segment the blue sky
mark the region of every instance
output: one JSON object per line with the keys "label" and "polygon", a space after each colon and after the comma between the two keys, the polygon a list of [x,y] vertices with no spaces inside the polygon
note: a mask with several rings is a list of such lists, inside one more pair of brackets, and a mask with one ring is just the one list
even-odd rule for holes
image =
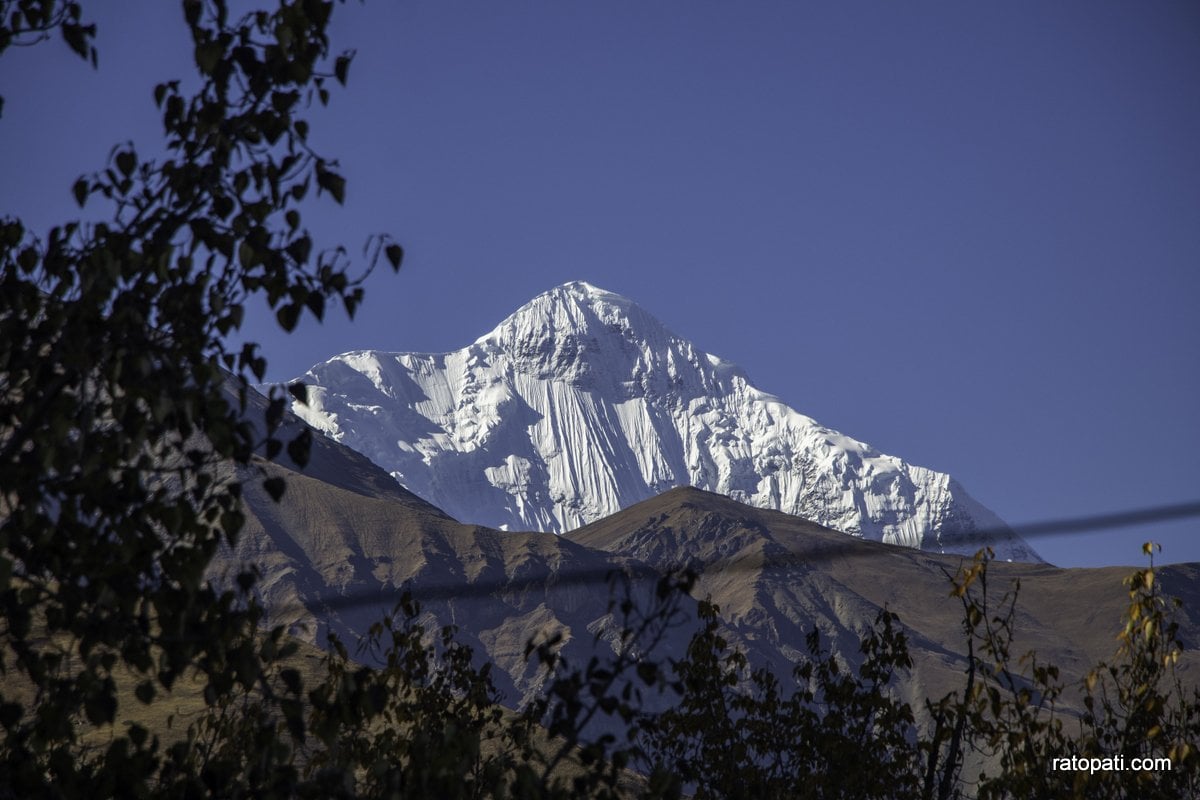
{"label": "blue sky", "polygon": [[[337,8],[333,45],[358,50],[348,84],[313,121],[315,142],[340,159],[349,183],[346,207],[312,209],[308,220],[321,238],[357,249],[371,232],[390,231],[409,252],[403,272],[372,277],[366,303],[352,324],[338,316],[285,337],[265,312],[249,319],[248,337],[264,342],[277,380],[348,349],[443,351],[463,346],[541,290],[578,278],[629,296],[700,347],[743,365],[756,384],[821,422],[916,464],[948,472],[1011,524],[1200,499],[1200,8],[1194,3],[1059,3],[377,2]],[[101,8],[96,72],[55,44],[6,54],[0,64],[0,214],[18,214],[40,230],[76,214],[69,188],[77,175],[101,167],[112,145],[128,139],[151,147],[159,128],[150,93],[157,80],[188,75],[190,54],[177,4],[139,0]],[[1200,521],[1037,539],[1033,544],[1052,562],[1065,565],[1138,563],[1141,540],[1160,539],[1165,561],[1200,560]]]}

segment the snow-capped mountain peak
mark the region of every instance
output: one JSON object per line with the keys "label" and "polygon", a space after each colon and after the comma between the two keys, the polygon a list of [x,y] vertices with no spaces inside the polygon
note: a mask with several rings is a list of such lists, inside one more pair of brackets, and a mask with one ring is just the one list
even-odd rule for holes
{"label": "snow-capped mountain peak", "polygon": [[554,288],[535,297],[505,319],[490,332],[475,341],[480,344],[487,342],[515,344],[519,342],[542,338],[560,330],[598,333],[610,325],[628,324],[631,311],[659,327],[658,323],[643,312],[632,301],[583,281],[573,281]]}
{"label": "snow-capped mountain peak", "polygon": [[504,356],[512,360],[513,368],[527,374],[566,380],[582,385],[594,379],[623,377],[634,381],[663,369],[669,376],[691,357],[680,351],[681,344],[691,351],[691,345],[675,336],[656,319],[627,298],[580,281],[559,286],[536,297],[508,317],[489,333],[476,340],[475,345],[490,356]]}
{"label": "snow-capped mountain peak", "polygon": [[[463,521],[513,529],[568,531],[678,485],[691,485],[758,506],[780,509],[857,536],[940,551],[975,552],[977,540],[955,542],[961,534],[1004,527],[1000,520],[971,498],[947,475],[911,465],[822,426],[754,387],[736,365],[698,350],[629,299],[578,280],[540,294],[464,349],[442,355],[356,351],[335,357],[305,374],[311,403],[293,409],[309,423],[381,464],[409,489]],[[1038,560],[1036,554],[1014,534],[991,541],[1001,559]]]}

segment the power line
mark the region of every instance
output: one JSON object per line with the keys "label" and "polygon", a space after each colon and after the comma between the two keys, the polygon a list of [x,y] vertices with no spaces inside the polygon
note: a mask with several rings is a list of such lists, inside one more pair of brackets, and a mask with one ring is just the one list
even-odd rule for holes
{"label": "power line", "polygon": [[[305,610],[328,613],[375,604],[393,605],[404,590],[420,601],[441,601],[522,592],[535,588],[555,588],[604,583],[623,573],[631,579],[659,579],[670,573],[689,569],[697,575],[744,569],[777,569],[814,564],[840,557],[872,557],[895,553],[898,546],[883,544],[847,535],[847,542],[814,541],[811,547],[761,559],[726,557],[705,561],[700,559],[669,566],[654,567],[635,560],[618,566],[567,568],[528,577],[482,580],[473,582],[426,584],[412,580],[399,587],[382,588],[325,598],[315,598],[304,605]],[[952,543],[986,543],[1014,532],[1025,538],[1048,537],[1200,517],[1200,501],[1196,501],[1080,517],[1062,518],[1009,527],[983,529],[952,537]]]}
{"label": "power line", "polygon": [[1011,529],[1024,538],[1090,531],[1154,523],[1200,516],[1200,502],[1188,502],[1183,503],[1082,517],[1062,519],[1016,526]]}

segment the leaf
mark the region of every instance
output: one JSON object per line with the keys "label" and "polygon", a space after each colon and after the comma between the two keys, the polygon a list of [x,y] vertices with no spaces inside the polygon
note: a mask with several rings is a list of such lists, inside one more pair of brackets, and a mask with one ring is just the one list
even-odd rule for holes
{"label": "leaf", "polygon": [[115,716],[117,705],[116,700],[105,686],[105,690],[95,692],[84,700],[84,710],[87,720],[96,726],[111,723]]}
{"label": "leaf", "polygon": [[262,262],[261,253],[247,240],[239,242],[238,253],[239,262],[243,269],[250,269]]}
{"label": "leaf", "polygon": [[184,101],[179,95],[174,94],[166,101],[166,107],[164,111],[164,124],[169,128],[174,130],[174,123],[182,117],[184,112]]}
{"label": "leaf", "polygon": [[298,321],[301,306],[294,304],[287,304],[280,307],[276,313],[277,321],[284,330],[290,332],[295,328]]}
{"label": "leaf", "polygon": [[397,244],[390,244],[385,249],[385,254],[391,265],[394,271],[399,271],[404,254],[403,248]]}
{"label": "leaf", "polygon": [[0,726],[10,730],[20,721],[23,714],[23,708],[20,704],[13,702],[4,702],[0,704]]}
{"label": "leaf", "polygon": [[306,305],[318,320],[322,320],[325,306],[325,298],[319,291],[313,290],[308,293],[305,302]]}
{"label": "leaf", "polygon": [[154,699],[156,694],[156,689],[154,683],[149,679],[138,684],[135,690],[135,694],[138,700],[147,705],[151,703]]}
{"label": "leaf", "polygon": [[304,405],[308,405],[308,387],[302,382],[296,381],[288,385],[288,392],[300,403]]}
{"label": "leaf", "polygon": [[338,204],[343,204],[345,195],[345,179],[341,176],[318,165],[317,172],[318,187],[330,192]]}
{"label": "leaf", "polygon": [[95,34],[95,25],[83,26],[76,24],[64,23],[61,27],[61,34],[66,43],[76,54],[85,59],[89,57],[88,37]]}
{"label": "leaf", "polygon": [[27,247],[20,252],[17,257],[17,263],[21,270],[26,273],[32,273],[36,267],[38,262],[38,254],[36,249],[32,247]]}
{"label": "leaf", "polygon": [[148,739],[149,735],[148,730],[144,727],[135,723],[131,723],[128,730],[128,735],[131,742],[139,749],[143,747]]}
{"label": "leaf", "polygon": [[115,162],[122,175],[127,177],[131,175],[136,167],[137,161],[136,155],[131,151],[120,151],[115,158]]}
{"label": "leaf", "polygon": [[195,49],[195,57],[196,63],[202,73],[207,75],[212,73],[216,67],[224,53],[224,49],[218,41],[209,40],[198,45]]}
{"label": "leaf", "polygon": [[344,86],[346,84],[349,65],[354,56],[354,52],[349,52],[338,57],[335,62],[335,66],[334,70],[337,81]]}
{"label": "leaf", "polygon": [[289,456],[296,465],[302,468],[307,466],[310,458],[312,441],[311,429],[305,428],[299,435],[288,443],[287,448]]}
{"label": "leaf", "polygon": [[284,494],[286,487],[286,483],[282,477],[275,476],[275,477],[268,478],[263,481],[263,488],[271,497],[277,503],[279,503]]}
{"label": "leaf", "polygon": [[81,177],[77,180],[73,186],[73,193],[77,203],[80,208],[84,206],[88,193],[88,185],[85,179]]}
{"label": "leaf", "polygon": [[312,248],[312,240],[306,235],[302,235],[287,245],[286,251],[297,264],[303,264],[307,262],[310,256]]}
{"label": "leaf", "polygon": [[302,690],[302,682],[300,674],[297,669],[289,668],[280,671],[280,677],[288,690],[294,694],[299,694]]}
{"label": "leaf", "polygon": [[272,397],[264,414],[266,424],[269,430],[273,430],[278,427],[283,417],[285,406],[285,399],[281,397]]}
{"label": "leaf", "polygon": [[654,664],[645,662],[639,662],[636,669],[638,675],[647,686],[653,686],[657,678],[657,670]]}
{"label": "leaf", "polygon": [[238,575],[237,580],[238,585],[243,593],[248,593],[253,587],[257,580],[257,575],[252,571],[243,571]]}

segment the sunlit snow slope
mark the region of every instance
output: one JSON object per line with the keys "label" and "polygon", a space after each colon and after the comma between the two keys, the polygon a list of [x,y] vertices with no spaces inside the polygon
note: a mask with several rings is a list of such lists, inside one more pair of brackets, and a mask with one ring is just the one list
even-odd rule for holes
{"label": "sunlit snow slope", "polygon": [[295,404],[294,411],[319,430],[362,453],[392,473],[404,486],[460,520],[498,527],[564,532],[686,483],[758,506],[785,511],[857,536],[941,552],[972,552],[989,542],[1003,559],[1040,560],[1028,545],[1007,530],[985,541],[957,537],[1005,526],[947,475],[911,465],[822,426],[751,385],[737,366],[700,350],[672,333],[630,299],[575,281],[539,295],[467,348],[443,355],[352,351],[315,366],[301,379],[309,385],[309,405]]}

